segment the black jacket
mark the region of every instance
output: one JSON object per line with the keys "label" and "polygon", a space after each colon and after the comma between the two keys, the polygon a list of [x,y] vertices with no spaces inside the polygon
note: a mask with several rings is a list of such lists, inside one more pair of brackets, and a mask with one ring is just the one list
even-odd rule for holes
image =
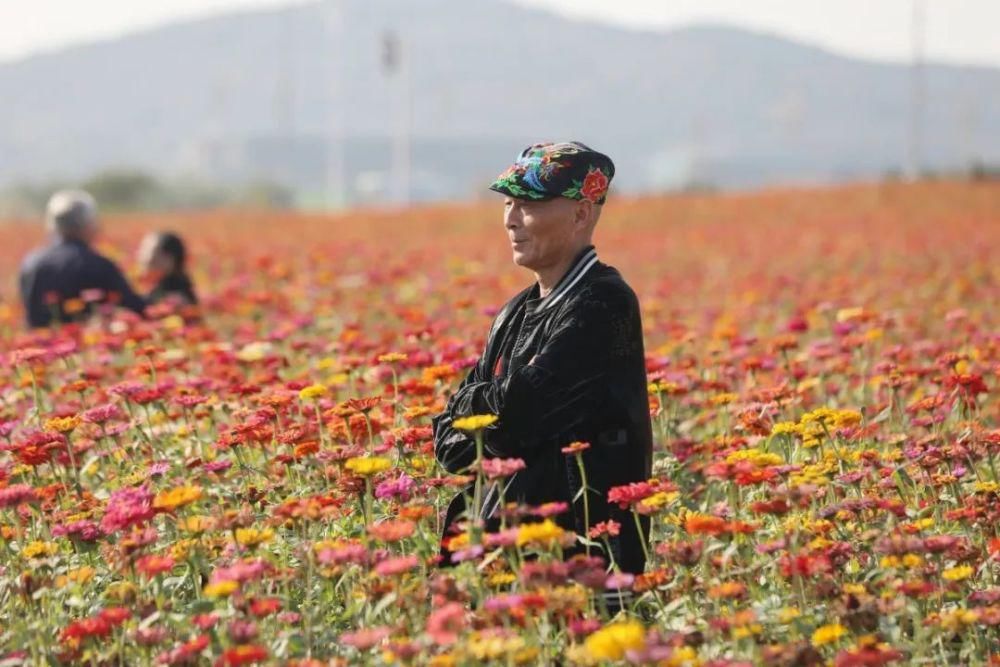
{"label": "black jacket", "polygon": [[[485,456],[524,459],[528,467],[514,476],[504,490],[504,500],[534,505],[552,501],[568,502],[571,510],[557,518],[564,528],[586,535],[582,496],[573,503],[583,484],[575,458],[561,453],[561,448],[577,440],[592,444],[583,455],[589,492],[589,527],[612,518],[621,524],[621,537],[612,541],[615,559],[623,570],[639,574],[645,566],[643,550],[633,516],[606,501],[609,488],[647,479],[651,471],[652,440],[640,312],[637,298],[616,269],[598,262],[592,246],[579,255],[572,267],[546,298],[540,300],[538,284],[521,292],[503,307],[493,322],[482,357],[451,398],[445,411],[434,419],[435,457],[451,473],[459,473],[475,462],[475,439],[451,426],[453,419],[474,414],[497,414],[500,419],[485,432]],[[491,486],[478,513],[492,530],[496,526],[499,493]],[[446,517],[445,536],[466,509],[462,493],[452,502]],[[648,532],[648,522],[642,520],[644,534]]]}
{"label": "black jacket", "polygon": [[[70,299],[79,298],[84,290],[97,289],[104,293],[104,300],[113,300],[119,305],[141,314],[145,306],[143,299],[135,293],[120,270],[112,261],[96,252],[87,244],[81,241],[61,239],[29,255],[21,265],[19,280],[20,295],[26,311],[27,322],[30,327],[42,327],[50,325],[54,310],[61,321],[68,322],[80,315],[66,312],[59,305]],[[56,304],[51,306],[46,302],[49,294],[56,296]],[[88,303],[85,313],[91,309]]]}
{"label": "black jacket", "polygon": [[194,291],[193,284],[188,275],[183,270],[162,276],[154,287],[146,297],[146,301],[150,304],[154,304],[169,298],[178,298],[182,305],[197,305],[198,300]]}

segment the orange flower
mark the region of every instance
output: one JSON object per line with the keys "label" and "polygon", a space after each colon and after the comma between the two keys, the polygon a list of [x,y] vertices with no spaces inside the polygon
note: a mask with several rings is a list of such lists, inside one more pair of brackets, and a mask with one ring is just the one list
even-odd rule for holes
{"label": "orange flower", "polygon": [[685,520],[685,531],[692,535],[699,534],[718,535],[727,532],[727,522],[719,517],[701,514],[689,514]]}

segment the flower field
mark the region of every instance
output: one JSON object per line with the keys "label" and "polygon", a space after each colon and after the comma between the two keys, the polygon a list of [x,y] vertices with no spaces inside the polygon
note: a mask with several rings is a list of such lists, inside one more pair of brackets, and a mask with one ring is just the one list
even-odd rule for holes
{"label": "flower field", "polygon": [[[602,260],[620,268],[642,301],[655,449],[654,480],[612,491],[613,500],[652,518],[647,572],[634,578],[586,556],[564,563],[558,553],[576,539],[598,544],[618,525],[591,526],[588,536],[566,534],[550,519],[564,507],[507,507],[501,533],[458,535],[449,545],[459,561],[446,569],[438,563],[441,511],[471,477],[507,477],[519,462],[489,460],[457,478],[435,464],[429,422],[479,355],[493,312],[533,278],[512,265],[497,202],[329,217],[256,212],[108,218],[103,249],[128,269],[142,232],[169,227],[186,237],[204,317],[162,312],[144,322],[118,312],[41,335],[22,328],[14,271],[22,254],[42,240],[41,223],[0,223],[0,664],[366,664],[473,664],[852,665],[1000,663],[1000,185],[926,183],[629,200],[611,198],[595,239]],[[610,615],[605,590],[630,591],[618,615]]]}

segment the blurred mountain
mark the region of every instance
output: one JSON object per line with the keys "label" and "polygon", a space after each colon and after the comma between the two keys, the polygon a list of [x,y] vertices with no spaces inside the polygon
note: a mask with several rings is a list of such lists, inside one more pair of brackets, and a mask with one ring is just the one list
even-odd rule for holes
{"label": "blurred mountain", "polygon": [[[77,179],[103,168],[128,166],[162,174],[236,182],[265,179],[293,187],[305,198],[321,193],[330,181],[328,137],[336,136],[345,156],[344,178],[351,200],[385,197],[394,130],[400,126],[405,84],[399,73],[386,75],[387,30],[401,36],[411,93],[412,191],[418,199],[474,196],[526,144],[545,138],[577,138],[611,154],[618,166],[618,188],[641,192],[699,184],[726,187],[870,177],[903,167],[908,155],[912,72],[908,66],[858,60],[771,35],[718,26],[662,31],[638,31],[567,19],[500,0],[339,0],[336,17],[331,2],[235,14],[171,25],[114,39],[0,64],[0,184],[51,178]],[[930,169],[955,169],[1000,161],[1000,69],[927,64],[924,68],[921,162]]]}

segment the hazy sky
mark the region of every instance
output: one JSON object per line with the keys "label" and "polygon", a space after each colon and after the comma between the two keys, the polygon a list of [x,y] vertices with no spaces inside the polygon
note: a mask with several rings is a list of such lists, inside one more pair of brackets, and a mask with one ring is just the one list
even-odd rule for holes
{"label": "hazy sky", "polygon": [[[569,15],[644,27],[667,27],[704,21],[721,22],[771,31],[858,56],[895,60],[909,59],[911,52],[910,25],[914,1],[924,3],[926,22],[925,43],[928,56],[937,60],[1000,66],[1000,41],[997,37],[1000,20],[1000,0],[553,0],[515,0],[523,4],[550,8]],[[91,41],[178,19],[214,14],[235,8],[248,8],[289,4],[273,0],[0,0],[0,61],[83,41]],[[462,0],[473,4],[481,0]]]}

